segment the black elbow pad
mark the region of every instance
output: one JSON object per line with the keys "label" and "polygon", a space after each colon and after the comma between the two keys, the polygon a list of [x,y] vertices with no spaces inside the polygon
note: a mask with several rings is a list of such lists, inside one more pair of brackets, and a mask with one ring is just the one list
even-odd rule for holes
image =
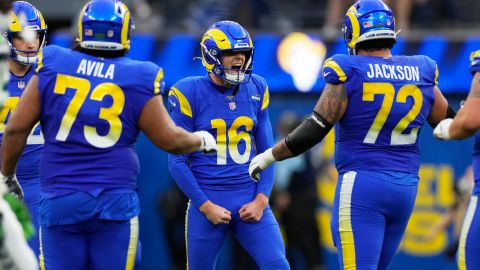
{"label": "black elbow pad", "polygon": [[320,116],[317,112],[313,111],[311,115],[306,119],[285,138],[285,142],[288,148],[294,155],[298,155],[304,152],[322,140],[328,133],[332,129],[333,125],[325,120],[322,116]]}
{"label": "black elbow pad", "polygon": [[[448,105],[446,114],[444,119],[449,118],[454,118],[456,115],[456,111],[449,105]],[[433,128],[434,128],[438,125],[438,121],[437,123],[430,123],[429,121],[429,125]]]}

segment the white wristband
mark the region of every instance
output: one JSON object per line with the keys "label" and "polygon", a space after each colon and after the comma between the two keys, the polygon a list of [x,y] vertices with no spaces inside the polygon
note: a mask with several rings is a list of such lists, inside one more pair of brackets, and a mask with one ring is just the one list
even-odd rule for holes
{"label": "white wristband", "polygon": [[271,150],[274,148],[268,148],[264,153],[264,161],[266,166],[264,167],[267,167],[273,163],[277,161],[276,160],[273,155],[273,151]]}

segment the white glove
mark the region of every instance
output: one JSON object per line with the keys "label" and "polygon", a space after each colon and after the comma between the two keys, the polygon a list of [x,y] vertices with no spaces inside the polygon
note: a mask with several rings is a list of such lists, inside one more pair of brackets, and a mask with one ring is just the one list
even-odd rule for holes
{"label": "white glove", "polygon": [[276,161],[274,157],[272,152],[272,148],[268,148],[264,153],[259,154],[252,159],[249,166],[249,174],[253,180],[257,182],[258,181],[260,180],[260,173]]}
{"label": "white glove", "polygon": [[435,128],[433,131],[433,135],[438,139],[445,140],[450,140],[451,138],[449,134],[449,129],[453,121],[453,119],[449,118],[442,120]]}
{"label": "white glove", "polygon": [[217,150],[217,145],[215,139],[209,132],[205,131],[197,131],[193,133],[201,138],[201,144],[197,151],[202,151],[206,153],[212,152],[216,152]]}
{"label": "white glove", "polygon": [[0,174],[0,181],[4,183],[5,183],[8,188],[8,191],[17,197],[18,199],[23,201],[24,195],[23,191],[17,179],[15,174],[8,176],[4,176],[1,172]]}

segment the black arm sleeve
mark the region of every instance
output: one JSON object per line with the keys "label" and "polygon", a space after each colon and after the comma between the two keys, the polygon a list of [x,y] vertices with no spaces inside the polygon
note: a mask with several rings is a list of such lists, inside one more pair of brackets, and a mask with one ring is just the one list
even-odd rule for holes
{"label": "black arm sleeve", "polygon": [[[447,112],[445,118],[445,119],[448,118],[454,118],[456,115],[456,111],[449,105],[448,104]],[[438,121],[437,123],[430,123],[429,121],[430,126],[433,128],[434,128],[438,125]]]}
{"label": "black arm sleeve", "polygon": [[296,156],[304,152],[322,140],[329,132],[332,129],[333,125],[320,116],[317,112],[313,111],[311,115],[306,119],[297,127],[293,131],[289,133],[285,139],[285,142],[289,150]]}

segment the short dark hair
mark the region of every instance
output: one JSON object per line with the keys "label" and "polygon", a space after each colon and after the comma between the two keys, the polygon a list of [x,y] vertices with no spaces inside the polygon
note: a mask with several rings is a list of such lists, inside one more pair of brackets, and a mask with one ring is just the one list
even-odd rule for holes
{"label": "short dark hair", "polygon": [[87,54],[97,57],[108,58],[116,58],[125,56],[125,54],[129,51],[125,49],[114,51],[102,50],[98,50],[88,49],[81,47],[79,42],[75,41],[72,47],[73,50],[81,52]]}
{"label": "short dark hair", "polygon": [[7,12],[11,10],[12,6],[13,0],[3,0],[5,1],[0,1],[0,12],[6,13]]}
{"label": "short dark hair", "polygon": [[356,51],[362,50],[369,51],[385,49],[391,49],[395,45],[396,41],[395,39],[389,39],[391,38],[387,39],[376,39],[364,41],[356,45]]}

